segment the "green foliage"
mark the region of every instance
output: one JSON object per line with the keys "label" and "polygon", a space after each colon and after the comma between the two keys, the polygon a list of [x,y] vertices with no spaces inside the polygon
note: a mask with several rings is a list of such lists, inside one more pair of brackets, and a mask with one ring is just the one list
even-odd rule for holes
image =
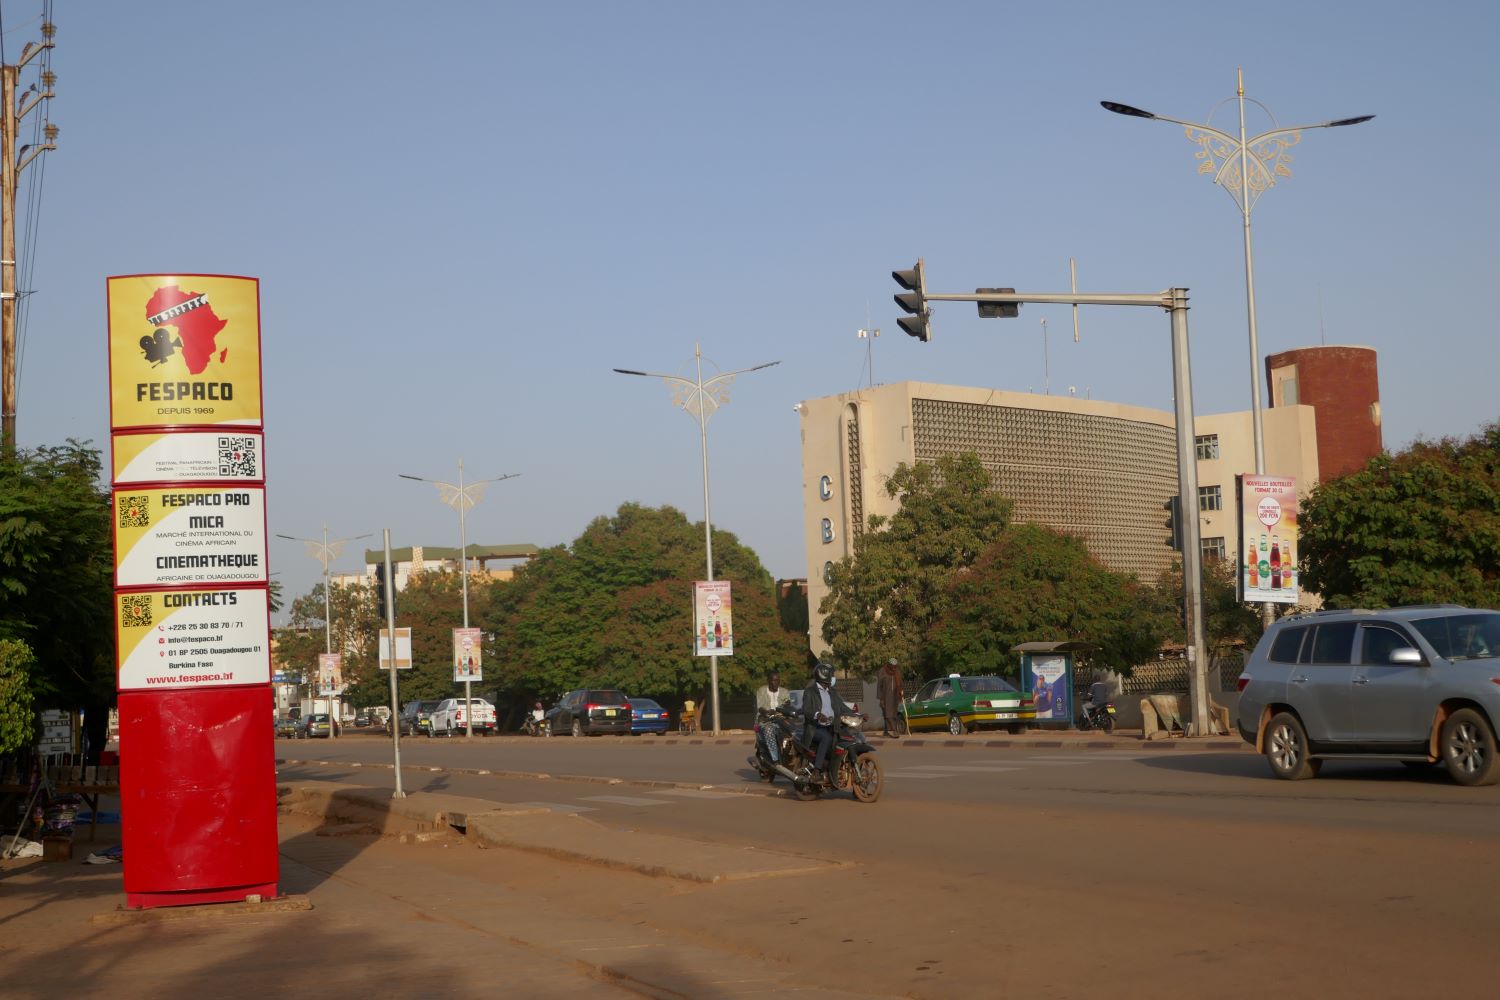
{"label": "green foliage", "polygon": [[1100,647],[1080,662],[1129,674],[1134,665],[1152,657],[1173,628],[1172,606],[1159,600],[1154,589],[1140,584],[1130,575],[1111,572],[1089,553],[1082,540],[1034,523],[1017,523],[1007,528],[966,572],[956,574],[950,584],[946,613],[931,629],[927,638],[937,673],[983,671],[1013,676],[1018,672],[1018,655],[1010,650],[1027,641],[1083,641]]}
{"label": "green foliage", "polygon": [[101,486],[101,453],[71,439],[65,446],[31,449],[0,457],[0,639],[22,639],[35,654],[38,666],[29,672],[32,691],[44,705],[109,705],[114,701],[113,572],[109,492]]}
{"label": "green foliage", "polygon": [[[692,655],[692,585],[704,571],[703,529],[671,507],[650,508],[628,502],[612,517],[595,519],[570,546],[549,548],[518,571],[514,581],[495,585],[484,626],[495,637],[493,652],[486,651],[486,674],[514,695],[549,699],[583,684],[611,685],[640,696],[701,698],[708,689],[708,659]],[[719,659],[721,687],[727,691],[752,689],[771,668],[799,673],[805,656],[805,636],[784,631],[779,625],[771,578],[752,551],[741,545],[732,533],[716,530],[713,535],[715,578],[733,581],[735,653]]]}
{"label": "green foliage", "polygon": [[777,600],[778,618],[783,629],[800,635],[805,635],[809,632],[810,620],[807,590],[797,581],[791,581]]}
{"label": "green foliage", "polygon": [[1500,607],[1500,424],[1489,424],[1472,438],[1415,443],[1401,453],[1377,456],[1362,470],[1319,484],[1300,508],[1302,582],[1330,607],[1382,607],[1406,604],[1451,602],[1486,608]]}
{"label": "green foliage", "polygon": [[[1259,604],[1242,603],[1237,595],[1236,565],[1227,559],[1206,560],[1203,565],[1202,602],[1206,642],[1211,656],[1218,656],[1238,648],[1248,652],[1258,641],[1263,631]],[[1171,639],[1185,641],[1183,578],[1181,561],[1175,561],[1171,570],[1163,574],[1156,587],[1157,599],[1161,605],[1170,609],[1172,620]]]}
{"label": "green foliage", "polygon": [[13,639],[0,639],[0,755],[30,746],[35,736],[35,717],[33,711],[33,698],[30,686],[30,673],[36,664],[31,649],[23,642]]}
{"label": "green foliage", "polygon": [[836,663],[869,677],[892,656],[920,671],[933,663],[926,639],[951,606],[950,586],[955,574],[974,564],[982,552],[1004,532],[1010,504],[993,491],[990,478],[973,452],[939,458],[936,463],[901,464],[885,484],[888,495],[900,500],[900,510],[890,518],[871,517],[866,531],[855,539],[853,556],[833,566],[829,591],[819,608],[825,616],[822,632]]}

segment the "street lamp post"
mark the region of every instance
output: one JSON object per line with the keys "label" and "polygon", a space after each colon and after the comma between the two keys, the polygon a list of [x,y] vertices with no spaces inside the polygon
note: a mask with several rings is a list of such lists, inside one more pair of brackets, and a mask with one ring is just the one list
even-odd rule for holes
{"label": "street lamp post", "polygon": [[[1276,184],[1279,177],[1291,177],[1289,147],[1299,143],[1302,131],[1362,124],[1375,118],[1372,114],[1291,127],[1277,127],[1248,139],[1246,135],[1243,72],[1237,71],[1237,99],[1239,118],[1238,137],[1204,124],[1183,121],[1112,101],[1100,101],[1104,109],[1121,115],[1161,121],[1183,126],[1188,139],[1200,147],[1195,157],[1200,160],[1199,173],[1212,173],[1214,181],[1228,193],[1241,208],[1250,365],[1252,428],[1256,475],[1266,473],[1251,230],[1251,212],[1260,195]],[[1182,497],[1184,512],[1196,510],[1196,497]],[[1263,609],[1263,617],[1269,623],[1272,608],[1268,602]],[[1251,98],[1271,119],[1275,126],[1275,118],[1264,105]]]}
{"label": "street lamp post", "polygon": [[[466,539],[466,511],[481,501],[486,484],[516,477],[520,474],[510,474],[465,485],[463,459],[458,461],[459,481],[457,486],[448,483],[405,474],[397,474],[400,478],[429,483],[437,487],[441,501],[458,510],[460,529],[460,563],[464,629],[469,628],[468,585],[468,553]],[[466,737],[472,737],[472,708],[471,679],[465,678],[465,705]]]}
{"label": "street lamp post", "polygon": [[[697,417],[699,425],[705,517],[704,522],[706,561],[706,580],[711,583],[714,579],[706,423],[720,406],[729,402],[729,387],[737,376],[768,368],[781,363],[776,361],[720,374],[706,381],[703,377],[701,346],[695,343],[696,379],[676,375],[615,368],[615,373],[662,379],[671,390],[674,404]],[[713,715],[712,735],[718,736],[720,728],[720,710],[717,653],[711,653],[710,660],[711,708]]]}
{"label": "street lamp post", "polygon": [[[329,542],[326,522],[323,526],[321,541],[277,533],[276,537],[294,541],[302,542],[311,556],[320,561],[323,568],[324,595],[325,601],[325,652],[332,654],[331,627],[330,565],[341,553],[344,545],[348,542],[364,538],[371,537],[370,533]],[[330,739],[336,738],[336,710],[334,706],[338,696],[333,694],[330,698]]]}

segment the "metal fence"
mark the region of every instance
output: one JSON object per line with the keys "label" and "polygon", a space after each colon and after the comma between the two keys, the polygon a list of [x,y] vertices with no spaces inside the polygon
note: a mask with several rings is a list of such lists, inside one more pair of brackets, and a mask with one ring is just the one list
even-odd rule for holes
{"label": "metal fence", "polygon": [[[1129,676],[1121,677],[1107,672],[1082,669],[1075,674],[1075,694],[1080,703],[1095,680],[1116,680],[1120,687],[1120,696],[1136,696],[1154,693],[1190,693],[1190,670],[1186,658],[1166,658],[1137,665]],[[1243,655],[1237,653],[1213,658],[1208,677],[1210,692],[1234,691],[1243,666]]]}

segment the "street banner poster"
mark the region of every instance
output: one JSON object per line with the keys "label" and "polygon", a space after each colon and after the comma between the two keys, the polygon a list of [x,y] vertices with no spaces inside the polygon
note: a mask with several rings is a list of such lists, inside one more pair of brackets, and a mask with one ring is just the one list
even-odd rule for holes
{"label": "street banner poster", "polygon": [[694,585],[694,615],[695,653],[700,656],[733,655],[732,606],[730,580],[718,581],[697,581]]}
{"label": "street banner poster", "polygon": [[481,630],[477,628],[454,628],[453,633],[453,661],[455,682],[472,682],[482,680]]}
{"label": "street banner poster", "polygon": [[344,687],[342,676],[342,654],[336,653],[318,654],[319,695],[323,697],[337,697],[343,693]]}
{"label": "street banner poster", "polygon": [[1297,604],[1299,595],[1295,555],[1300,546],[1297,526],[1298,504],[1295,477],[1244,474],[1239,477],[1240,537],[1244,540],[1239,569],[1242,601],[1249,603],[1274,603]]}
{"label": "street banner poster", "polygon": [[1071,721],[1071,700],[1068,682],[1067,659],[1061,655],[1032,655],[1031,660],[1031,684],[1037,720],[1060,720]]}
{"label": "street banner poster", "polygon": [[231,433],[200,431],[117,433],[111,437],[115,487],[155,483],[194,483],[213,482],[264,483],[264,435],[258,430],[237,430]]}
{"label": "street banner poster", "polygon": [[270,681],[270,639],[267,589],[153,591],[116,594],[116,634],[119,662],[117,686],[120,691],[264,684]]}
{"label": "street banner poster", "polygon": [[229,425],[258,427],[262,425],[259,283],[255,278],[218,275],[132,275],[107,278],[111,428]]}
{"label": "street banner poster", "polygon": [[120,588],[215,584],[267,583],[264,486],[247,486],[230,488],[198,488],[114,489],[115,586]]}
{"label": "street banner poster", "polygon": [[[412,659],[411,627],[396,628],[395,656],[397,669],[411,669],[413,664]],[[389,629],[380,629],[378,640],[379,669],[389,671],[391,658]]]}

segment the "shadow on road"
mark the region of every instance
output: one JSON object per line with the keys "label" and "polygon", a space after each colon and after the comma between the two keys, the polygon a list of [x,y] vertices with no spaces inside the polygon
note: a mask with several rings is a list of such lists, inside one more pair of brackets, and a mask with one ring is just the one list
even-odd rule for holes
{"label": "shadow on road", "polygon": [[[1324,762],[1314,783],[1341,782],[1412,785],[1453,785],[1452,781],[1441,765],[1408,766],[1400,762],[1360,760],[1329,760]],[[1286,782],[1274,777],[1264,757],[1243,753],[1228,754],[1164,754],[1139,761],[1145,767],[1180,773],[1249,778],[1270,785],[1298,786],[1308,782]]]}

